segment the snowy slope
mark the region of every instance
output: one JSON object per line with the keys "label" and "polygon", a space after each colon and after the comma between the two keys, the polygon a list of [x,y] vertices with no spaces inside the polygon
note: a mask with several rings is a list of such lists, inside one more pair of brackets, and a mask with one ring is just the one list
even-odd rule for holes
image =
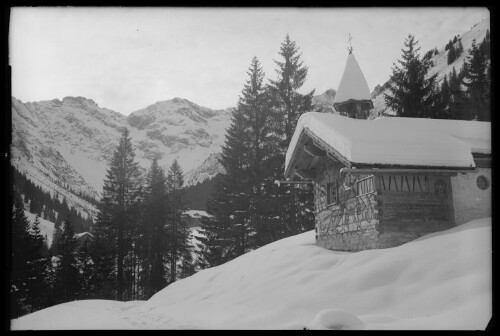
{"label": "snowy slope", "polygon": [[[220,152],[225,140],[225,131],[229,124],[233,109],[215,110],[200,106],[185,99],[175,98],[171,100],[157,102],[141,110],[133,112],[127,119],[131,129],[131,135],[136,148],[136,156],[141,166],[149,168],[151,158],[158,157],[160,166],[168,169],[174,158],[178,160],[185,174],[185,185],[195,184],[216,175],[220,170],[220,165],[210,157]],[[209,173],[200,175],[195,172],[204,169]]]}
{"label": "snowy slope", "polygon": [[195,185],[204,181],[204,180],[213,178],[216,175],[220,173],[225,173],[225,169],[219,162],[220,157],[220,153],[212,153],[198,166],[190,171],[185,175],[185,186]]}
{"label": "snowy slope", "polygon": [[204,270],[188,278],[175,282],[144,302],[121,302],[98,300],[75,301],[45,309],[12,321],[12,329],[214,329],[282,329],[321,328],[386,329],[485,329],[492,315],[492,263],[491,218],[472,221],[446,231],[431,234],[399,247],[350,253],[330,251],[315,245],[313,231],[278,241],[258,249],[220,266]]}
{"label": "snowy slope", "polygon": [[[471,48],[472,42],[475,38],[477,44],[481,43],[486,36],[486,32],[490,27],[490,18],[485,18],[474,26],[468,31],[458,36],[461,40],[464,50],[462,54],[453,62],[449,66],[447,63],[447,58],[448,52],[445,48],[445,44],[438,49],[438,54],[432,56],[431,60],[434,65],[428,72],[428,77],[437,74],[437,82],[439,86],[445,75],[449,78],[449,74],[453,71],[453,66],[458,73],[462,66],[468,55],[468,50]],[[372,100],[375,108],[371,111],[371,117],[374,118],[384,113],[389,114],[394,114],[394,112],[387,107],[385,103],[384,94],[389,94],[388,86],[385,82],[383,91],[378,85],[372,93]],[[450,36],[450,40],[454,37]]]}
{"label": "snowy slope", "polygon": [[[159,157],[160,165],[166,168],[177,158],[190,181],[198,181],[211,177],[219,172],[219,167],[211,157],[220,151],[224,140],[225,130],[229,124],[233,109],[219,110],[211,110],[180,98],[159,102],[133,113],[128,117],[114,111],[100,107],[93,100],[81,97],[65,97],[62,101],[57,100],[24,103],[17,99],[12,98],[12,134],[11,161],[16,168],[44,189],[66,197],[69,205],[84,213],[95,213],[95,209],[87,202],[78,197],[78,193],[84,194],[96,199],[99,197],[108,164],[119,140],[121,128],[128,127],[131,132],[132,142],[135,149],[136,158],[143,170],[149,169],[152,157]],[[202,169],[206,173],[190,174],[188,173]]]}

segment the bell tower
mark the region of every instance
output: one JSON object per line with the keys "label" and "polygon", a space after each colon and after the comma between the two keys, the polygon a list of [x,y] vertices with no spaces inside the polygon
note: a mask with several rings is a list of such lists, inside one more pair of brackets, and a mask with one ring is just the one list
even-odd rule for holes
{"label": "bell tower", "polygon": [[357,119],[367,119],[369,115],[369,111],[373,108],[373,102],[372,102],[369,90],[368,85],[359,65],[352,52],[353,50],[351,43],[352,37],[349,35],[348,57],[344,71],[340,81],[336,95],[333,102],[334,107],[337,112],[342,115]]}

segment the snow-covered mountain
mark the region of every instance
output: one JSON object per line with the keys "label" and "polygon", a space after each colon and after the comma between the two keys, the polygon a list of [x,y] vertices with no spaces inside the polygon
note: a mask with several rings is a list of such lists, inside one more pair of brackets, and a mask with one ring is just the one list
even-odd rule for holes
{"label": "snow-covered mountain", "polygon": [[[457,73],[458,73],[467,57],[472,45],[472,41],[476,39],[476,44],[480,44],[486,36],[486,32],[490,29],[490,18],[485,18],[474,26],[468,31],[462,34],[456,36],[460,39],[464,49],[463,53],[453,62],[448,65],[447,60],[448,50],[445,50],[445,44],[438,49],[438,54],[433,55],[431,59],[433,66],[428,73],[428,77],[437,74],[437,82],[439,86],[446,74],[449,79],[449,75],[452,71],[454,66]],[[377,85],[371,95],[374,106],[370,117],[374,118],[383,114],[394,114],[394,112],[387,107],[385,103],[384,94],[389,94],[389,81],[381,85]],[[450,40],[454,37],[450,36]]]}
{"label": "snow-covered mountain", "polygon": [[485,330],[492,316],[492,218],[483,218],[444,231],[434,233],[397,247],[348,253],[328,250],[314,244],[314,230],[277,241],[243,255],[222,265],[203,270],[191,276],[171,284],[146,301],[81,300],[64,303],[29,314],[12,321],[12,330],[67,329],[333,329],[396,330]]}
{"label": "snow-covered mountain", "polygon": [[144,171],[148,169],[152,158],[157,157],[161,166],[167,170],[174,159],[178,160],[185,173],[188,184],[213,176],[219,171],[214,155],[220,151],[225,139],[225,129],[229,126],[232,109],[214,110],[200,106],[187,100],[178,98],[158,102],[143,109],[134,112],[127,117],[117,112],[99,106],[93,100],[82,97],[66,97],[61,101],[57,99],[46,101],[24,103],[14,97],[12,101],[12,135],[11,160],[14,166],[37,184],[50,191],[66,197],[68,204],[75,207],[82,212],[96,212],[91,204],[81,199],[77,194],[83,194],[97,199],[101,191],[108,163],[119,141],[120,131],[124,126],[129,128],[137,160]]}
{"label": "snow-covered mountain", "polygon": [[143,109],[134,112],[126,119],[131,129],[131,135],[136,144],[136,155],[138,160],[143,166],[148,167],[152,158],[156,156],[163,167],[167,168],[174,159],[178,160],[185,173],[185,185],[196,184],[221,172],[221,168],[214,156],[220,152],[225,140],[225,130],[229,126],[233,109],[215,110],[200,106],[185,99],[175,98],[171,100],[158,102]]}

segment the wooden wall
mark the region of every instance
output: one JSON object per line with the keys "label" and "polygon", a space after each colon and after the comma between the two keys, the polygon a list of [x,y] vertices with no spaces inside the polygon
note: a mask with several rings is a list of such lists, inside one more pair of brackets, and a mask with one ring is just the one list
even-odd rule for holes
{"label": "wooden wall", "polygon": [[453,203],[450,177],[441,175],[377,175],[376,180],[377,193],[376,197],[379,213],[379,248],[397,246],[430,233],[447,229],[454,226]]}

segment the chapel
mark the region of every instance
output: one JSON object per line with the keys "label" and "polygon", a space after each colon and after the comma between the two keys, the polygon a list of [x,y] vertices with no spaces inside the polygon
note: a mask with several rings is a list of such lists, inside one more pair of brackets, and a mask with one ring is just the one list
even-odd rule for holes
{"label": "chapel", "polygon": [[365,78],[351,50],[333,103],[337,113],[307,112],[300,117],[286,154],[285,163],[285,176],[289,183],[312,183],[314,191],[316,244],[325,248],[344,251],[356,251],[397,246],[431,233],[448,229],[475,219],[491,216],[492,203],[491,170],[491,122],[390,117],[384,117],[368,120],[369,111],[373,106]]}

